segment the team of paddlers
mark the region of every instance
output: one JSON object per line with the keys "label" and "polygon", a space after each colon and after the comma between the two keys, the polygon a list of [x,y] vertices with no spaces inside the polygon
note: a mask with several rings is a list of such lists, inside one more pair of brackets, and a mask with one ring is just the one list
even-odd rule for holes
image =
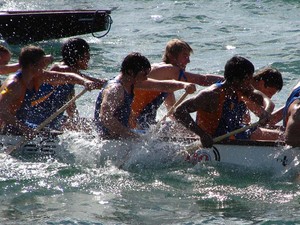
{"label": "team of paddlers", "polygon": [[[168,111],[173,110],[169,117],[174,122],[183,125],[181,129],[186,129],[198,135],[203,147],[211,147],[214,143],[213,138],[236,130],[251,124],[251,113],[257,116],[259,121],[257,125],[229,137],[233,139],[241,139],[274,141],[281,140],[294,147],[300,146],[300,118],[299,103],[300,83],[295,86],[285,104],[274,113],[275,104],[270,100],[272,96],[282,89],[283,81],[281,73],[275,68],[267,67],[255,73],[254,65],[247,59],[241,56],[234,56],[225,63],[224,76],[209,74],[197,74],[186,71],[186,67],[190,60],[190,55],[193,51],[189,44],[182,40],[173,39],[168,42],[163,55],[162,62],[151,64],[147,58],[140,53],[136,52],[129,53],[122,62],[119,74],[111,80],[106,80],[85,75],[82,71],[87,69],[90,58],[90,46],[86,41],[80,38],[70,38],[61,47],[62,61],[58,63],[53,63],[53,57],[46,54],[42,48],[31,45],[23,47],[19,55],[19,63],[10,64],[11,52],[5,47],[0,47],[0,73],[9,75],[0,88],[0,116],[1,134],[23,135],[29,138],[38,135],[37,127],[45,121],[50,129],[61,130],[80,130],[87,132],[96,130],[101,138],[139,138],[140,134],[134,130],[145,130],[157,123],[157,111],[164,102]],[[82,85],[88,90],[99,89],[99,94],[95,106],[85,106],[94,108],[94,119],[80,118],[75,102],[68,102],[75,94],[75,84]],[[174,92],[183,89],[188,95],[197,92],[197,85],[207,86],[191,97],[187,97],[183,102],[176,107],[172,107],[176,102]],[[56,117],[48,121],[46,120],[65,105],[69,106]],[[190,115],[196,113],[195,119]],[[282,120],[282,126],[278,125]]]}

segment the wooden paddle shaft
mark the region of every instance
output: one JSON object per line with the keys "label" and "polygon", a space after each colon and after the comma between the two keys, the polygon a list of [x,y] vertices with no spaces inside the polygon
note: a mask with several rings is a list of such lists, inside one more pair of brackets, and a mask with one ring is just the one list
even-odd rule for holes
{"label": "wooden paddle shaft", "polygon": [[87,92],[87,88],[83,89],[80,93],[75,96],[64,105],[57,111],[54,113],[48,118],[37,127],[36,130],[39,131],[42,129],[54,119],[60,114],[66,110],[69,106],[84,94]]}
{"label": "wooden paddle shaft", "polygon": [[[259,125],[259,122],[256,122],[254,123],[235,130],[226,134],[220,136],[213,139],[213,142],[216,143],[227,138],[231,136],[242,132],[248,129],[255,127]],[[198,149],[202,147],[201,144],[201,142],[196,142],[198,143],[194,143],[187,147],[184,151],[189,153],[190,154],[197,150]]]}
{"label": "wooden paddle shaft", "polygon": [[216,143],[222,140],[224,140],[224,139],[236,134],[240,133],[247,130],[248,129],[255,127],[259,125],[259,122],[255,122],[255,123],[243,127],[233,131],[220,136],[213,139],[213,142]]}
{"label": "wooden paddle shaft", "polygon": [[186,98],[188,94],[186,91],[179,99],[170,109],[167,113],[159,122],[160,122],[164,121],[167,117],[171,115],[176,107],[181,103],[182,103],[185,98]]}

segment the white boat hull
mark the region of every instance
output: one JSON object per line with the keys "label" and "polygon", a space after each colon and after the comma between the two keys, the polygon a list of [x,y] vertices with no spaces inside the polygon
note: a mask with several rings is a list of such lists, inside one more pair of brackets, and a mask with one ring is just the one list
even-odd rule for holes
{"label": "white boat hull", "polygon": [[[60,148],[59,141],[57,137],[49,136],[45,137],[37,137],[34,139],[27,142],[14,152],[14,154],[30,155],[45,156],[54,156]],[[0,148],[1,153],[5,153],[6,150],[17,145],[19,142],[23,140],[23,136],[9,135],[0,135]]]}
{"label": "white boat hull", "polygon": [[247,168],[254,169],[259,169],[270,170],[274,172],[285,173],[291,169],[295,169],[298,170],[300,155],[300,147],[294,148],[277,143],[263,142],[255,142],[248,141],[234,144],[229,143],[217,144],[214,145],[213,148],[200,148],[196,150],[194,154],[184,156],[187,161],[194,164],[198,163],[219,162],[225,164],[240,166]]}
{"label": "white boat hull", "polygon": [[296,172],[300,171],[299,163],[300,155],[300,148],[293,148],[286,146],[282,143],[258,142],[254,142],[250,141],[242,142],[216,144],[211,148],[200,148],[195,150],[196,154],[191,154],[187,160],[187,153],[183,152],[197,139],[187,138],[154,138],[149,137],[144,139],[143,141],[123,144],[118,142],[108,141],[99,152],[99,157],[104,163],[108,158],[114,161],[116,166],[126,170],[137,169],[157,169],[171,167],[182,166],[201,167],[201,165],[217,165],[225,168],[237,168],[245,171],[270,172],[279,176],[292,172]]}
{"label": "white boat hull", "polygon": [[[188,148],[195,139],[191,138],[181,140],[177,138],[153,138],[153,137],[139,142],[133,141],[110,141],[98,140],[97,144],[90,146],[95,152],[98,163],[102,164],[108,159],[116,162],[116,166],[124,168],[153,168],[157,169],[165,167],[172,167],[181,164],[194,166],[196,164],[213,164],[237,166],[249,169],[271,171],[280,175],[292,170],[299,172],[300,147],[294,148],[279,143],[242,141],[216,144],[211,148],[196,148],[195,153],[182,155],[180,152]],[[70,140],[73,138],[67,138],[68,145],[63,147],[59,136],[50,136],[44,137],[38,137],[28,142],[14,153],[25,155],[44,156],[54,156],[61,153],[64,147],[71,149],[75,148],[78,155],[83,149],[78,149],[78,143]],[[12,136],[0,135],[0,147],[2,154],[7,149],[13,146],[16,146],[18,142],[22,140],[22,136]],[[75,136],[75,140],[80,139]],[[75,146],[71,146],[73,142]]]}

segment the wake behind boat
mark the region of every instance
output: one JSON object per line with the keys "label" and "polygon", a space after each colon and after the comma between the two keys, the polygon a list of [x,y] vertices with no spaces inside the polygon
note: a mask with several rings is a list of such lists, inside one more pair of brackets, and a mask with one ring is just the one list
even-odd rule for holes
{"label": "wake behind boat", "polygon": [[101,37],[105,35],[109,32],[112,22],[110,15],[111,11],[109,10],[50,10],[48,11],[45,10],[41,11],[10,11],[0,12],[0,32],[4,40],[9,44],[23,44],[40,41],[67,37],[91,33],[95,34],[97,32],[106,31],[106,33],[98,37]]}

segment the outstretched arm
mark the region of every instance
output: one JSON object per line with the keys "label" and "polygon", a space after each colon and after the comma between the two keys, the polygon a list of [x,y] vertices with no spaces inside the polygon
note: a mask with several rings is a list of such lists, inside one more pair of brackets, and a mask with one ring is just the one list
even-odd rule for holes
{"label": "outstretched arm", "polygon": [[148,78],[146,81],[144,81],[140,82],[135,85],[135,88],[142,89],[157,91],[166,92],[173,92],[181,89],[185,89],[189,94],[195,93],[196,89],[195,85],[190,83],[173,80],[157,80]]}
{"label": "outstretched arm", "polygon": [[8,75],[8,74],[16,72],[19,68],[20,70],[20,67],[18,63],[14,63],[14,64],[1,65],[0,68],[0,74],[3,75]]}
{"label": "outstretched arm", "polygon": [[[182,71],[179,67],[169,64],[165,64],[162,66],[153,66],[148,76],[150,78],[161,80],[179,80],[179,74],[183,72]],[[219,82],[224,81],[224,77],[219,75],[208,74],[202,75],[204,74],[198,74],[185,71],[183,71],[184,73],[184,77],[186,77],[186,82],[197,84],[201,86],[209,86],[217,82]],[[185,81],[183,77],[181,77],[180,81]]]}
{"label": "outstretched arm", "polygon": [[92,90],[96,88],[95,87],[94,82],[91,81],[77,74],[73,73],[67,73],[52,71],[43,71],[43,73],[40,77],[39,75],[39,81],[40,85],[43,83],[48,83],[54,85],[62,85],[67,83],[72,84],[77,84],[85,86],[88,90]]}
{"label": "outstretched arm", "polygon": [[69,66],[58,64],[54,64],[50,69],[50,71],[62,72],[67,73],[76,73],[85,78],[89,80],[94,82],[94,89],[100,89],[104,86],[103,85],[108,81],[104,79],[100,79],[92,77],[82,73],[77,69],[71,68]]}
{"label": "outstretched arm", "polygon": [[219,75],[205,74],[206,75],[200,74],[196,74],[188,72],[185,72],[185,75],[187,79],[187,82],[194,83],[203,86],[209,86],[215,83],[224,81],[224,77]]}
{"label": "outstretched arm", "polygon": [[89,80],[94,82],[95,88],[96,89],[101,89],[103,86],[107,81],[106,79],[100,79],[96,78],[80,73],[81,76]]}

